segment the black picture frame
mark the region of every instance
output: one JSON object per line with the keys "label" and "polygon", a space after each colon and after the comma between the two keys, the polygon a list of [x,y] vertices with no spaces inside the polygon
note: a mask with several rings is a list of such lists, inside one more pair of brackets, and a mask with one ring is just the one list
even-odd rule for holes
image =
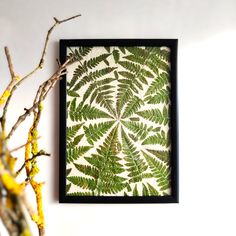
{"label": "black picture frame", "polygon": [[178,172],[178,114],[177,91],[177,49],[178,39],[62,39],[60,42],[60,62],[63,63],[66,59],[67,51],[67,47],[92,46],[143,46],[158,47],[165,46],[169,48],[171,52],[170,57],[170,62],[171,66],[170,77],[171,88],[170,93],[170,128],[171,152],[170,156],[171,176],[171,195],[165,196],[134,196],[130,197],[126,196],[70,196],[66,195],[66,118],[66,102],[67,98],[66,91],[66,74],[60,82],[60,128],[59,149],[60,153],[59,168],[59,202],[62,203],[179,203]]}

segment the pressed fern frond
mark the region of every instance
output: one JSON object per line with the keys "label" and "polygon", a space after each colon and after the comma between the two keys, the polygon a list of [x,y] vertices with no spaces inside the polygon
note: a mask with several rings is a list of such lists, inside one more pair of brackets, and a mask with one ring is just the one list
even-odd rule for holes
{"label": "pressed fern frond", "polygon": [[67,163],[69,163],[73,162],[78,159],[89,150],[93,147],[91,146],[78,146],[80,147],[67,148],[66,153],[66,159]]}
{"label": "pressed fern frond", "polygon": [[148,135],[151,130],[152,132],[153,127],[152,126],[148,127],[148,125],[141,122],[125,121],[121,121],[122,124],[131,131],[138,137],[142,140],[146,138]]}
{"label": "pressed fern frond", "polygon": [[162,112],[160,109],[156,108],[148,110],[145,110],[141,111],[135,113],[145,119],[149,120],[158,124],[162,124],[167,125],[169,121],[169,112],[166,106],[164,106]]}
{"label": "pressed fern frond", "polygon": [[106,133],[112,126],[115,122],[116,121],[107,121],[109,122],[104,122],[92,125],[91,123],[88,127],[85,126],[83,127],[85,135],[86,135],[87,140],[89,144],[93,145],[93,142],[95,142],[101,138],[102,136],[106,134]]}
{"label": "pressed fern frond", "polygon": [[126,169],[128,172],[129,182],[138,182],[142,181],[143,177],[142,175],[144,174],[147,169],[147,166],[143,160],[141,159],[139,151],[138,152],[135,146],[134,146],[122,128],[121,132],[122,138],[122,149],[125,156],[124,159],[126,161],[125,166],[128,168]]}
{"label": "pressed fern frond", "polygon": [[90,176],[96,179],[98,179],[99,175],[99,171],[95,168],[91,166],[78,164],[74,164],[77,169],[78,170],[86,175]]}
{"label": "pressed fern frond", "polygon": [[149,64],[149,65],[152,64],[152,65],[157,67],[167,73],[171,72],[170,71],[170,65],[166,62],[161,59],[157,54],[151,54],[149,58],[150,59]]}
{"label": "pressed fern frond", "polygon": [[123,114],[121,118],[126,118],[130,116],[136,112],[143,104],[144,106],[144,103],[139,97],[135,96],[133,96],[127,104],[124,110]]}
{"label": "pressed fern frond", "polygon": [[86,66],[83,66],[89,69],[92,69],[99,65],[100,63],[105,61],[110,55],[111,54],[102,54],[98,56],[90,59],[87,61],[86,60],[86,64],[83,64]]}
{"label": "pressed fern frond", "polygon": [[71,53],[75,56],[76,60],[80,61],[80,60],[84,59],[82,58],[84,57],[89,54],[89,53],[92,49],[92,47],[78,47],[80,48],[73,50],[75,51],[71,50]]}
{"label": "pressed fern frond", "polygon": [[68,180],[75,185],[76,185],[82,188],[83,189],[93,191],[95,190],[97,184],[97,180],[96,180],[89,178],[82,177],[78,176],[71,176],[67,177],[67,179]]}
{"label": "pressed fern frond", "polygon": [[99,109],[87,104],[83,105],[83,103],[80,103],[76,108],[76,104],[74,101],[76,100],[73,100],[70,106],[69,115],[72,121],[81,121],[82,119],[86,121],[87,119],[91,120],[99,118],[111,118],[111,116],[105,112]]}
{"label": "pressed fern frond", "polygon": [[169,104],[170,100],[169,94],[170,95],[169,89],[167,86],[167,89],[161,89],[153,96],[149,96],[145,98],[145,102],[146,100],[148,104],[158,104],[162,103]]}
{"label": "pressed fern frond", "polygon": [[82,139],[84,135],[85,134],[82,134],[75,136],[75,138],[70,141],[67,140],[67,146],[65,147],[69,148],[72,148],[78,145],[79,143]]}
{"label": "pressed fern frond", "polygon": [[169,74],[168,74],[164,72],[162,73],[157,77],[156,77],[148,88],[145,94],[145,96],[151,95],[156,93],[165,86],[169,84]]}
{"label": "pressed fern frond", "polygon": [[169,147],[170,143],[170,141],[168,133],[166,135],[164,131],[160,131],[162,132],[155,134],[157,135],[152,135],[146,138],[142,143],[142,145],[149,145],[158,144],[165,147]]}
{"label": "pressed fern frond", "polygon": [[120,191],[126,187],[125,178],[118,176],[118,174],[124,172],[123,166],[119,163],[121,159],[115,155],[118,153],[117,147],[118,139],[118,126],[115,126],[105,140],[103,144],[98,147],[97,151],[98,155],[92,154],[92,156],[85,158],[87,162],[91,165],[91,168],[84,166],[80,165],[79,167],[80,171],[87,175],[93,175],[94,179],[96,175],[96,186],[94,190],[97,195],[111,193],[116,193]]}
{"label": "pressed fern frond", "polygon": [[84,77],[80,79],[78,77],[78,82],[72,89],[73,91],[77,91],[82,87],[88,83],[96,80],[100,78],[109,74],[117,68],[115,67],[105,67],[105,68],[87,73]]}
{"label": "pressed fern frond", "polygon": [[160,189],[161,190],[163,191],[169,189],[170,187],[170,170],[169,166],[164,164],[156,159],[155,159],[144,152],[142,152],[151,170],[153,175],[156,179],[158,185]]}
{"label": "pressed fern frond", "polygon": [[145,78],[153,78],[154,76],[151,72],[143,68],[143,66],[141,66],[132,62],[128,61],[119,61],[118,64],[119,64],[126,69],[129,73],[133,74],[136,79],[141,80],[139,81],[147,85],[147,79]]}
{"label": "pressed fern frond", "polygon": [[76,135],[77,133],[83,125],[85,123],[81,123],[74,125],[66,128],[66,135],[67,141],[71,141]]}
{"label": "pressed fern frond", "polygon": [[116,114],[115,110],[113,106],[113,97],[112,95],[114,92],[115,91],[111,89],[115,87],[114,86],[108,85],[102,85],[104,86],[97,87],[97,89],[93,91],[92,95],[91,93],[90,104],[95,100],[97,104],[98,104],[102,107],[106,108],[109,113],[110,111],[111,115],[115,116]]}
{"label": "pressed fern frond", "polygon": [[109,85],[116,79],[112,78],[106,78],[98,81],[94,81],[90,84],[88,88],[85,92],[83,96],[83,101],[84,103],[89,96],[90,96],[93,91],[99,87],[106,85]]}
{"label": "pressed fern frond", "polygon": [[79,79],[81,79],[81,76],[85,74],[86,72],[87,74],[88,68],[86,67],[84,67],[82,63],[80,64],[79,64],[75,70],[74,69],[73,76],[70,82],[67,82],[67,86],[69,86],[69,91],[71,91],[70,89],[74,86]]}
{"label": "pressed fern frond", "polygon": [[134,89],[134,85],[130,82],[127,81],[129,80],[125,80],[124,84],[122,81],[123,80],[118,80],[119,82],[118,87],[118,91],[116,99],[116,109],[118,116],[119,117],[120,117],[121,111],[123,107],[127,102],[133,95],[132,89]]}
{"label": "pressed fern frond", "polygon": [[162,161],[163,161],[168,164],[170,160],[170,151],[154,150],[150,149],[146,149],[146,150]]}

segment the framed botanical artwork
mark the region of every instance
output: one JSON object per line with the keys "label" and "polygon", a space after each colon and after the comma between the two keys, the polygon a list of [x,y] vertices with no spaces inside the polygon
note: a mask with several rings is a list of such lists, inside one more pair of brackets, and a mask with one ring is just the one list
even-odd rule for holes
{"label": "framed botanical artwork", "polygon": [[62,64],[68,57],[73,58],[65,76],[60,82],[60,169],[59,173],[60,185],[59,202],[64,203],[178,203],[178,147],[177,112],[177,39],[99,39],[97,40],[60,40],[60,60]]}

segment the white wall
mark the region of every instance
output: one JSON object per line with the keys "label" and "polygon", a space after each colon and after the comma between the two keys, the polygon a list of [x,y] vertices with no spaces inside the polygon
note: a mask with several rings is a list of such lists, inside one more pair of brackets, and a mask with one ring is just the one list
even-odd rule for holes
{"label": "white wall", "polygon": [[[13,106],[8,117],[9,121],[8,128],[15,120],[17,115],[21,114],[24,107],[28,107],[39,84],[49,76],[56,67],[55,60],[58,55],[58,39],[63,38],[179,38],[178,71],[179,90],[180,166],[180,204],[158,205],[88,205],[58,204],[58,91],[58,87],[53,91],[45,104],[45,109],[40,128],[43,137],[40,141],[42,147],[53,154],[51,158],[43,157],[39,160],[42,172],[38,179],[46,181],[44,192],[44,201],[47,224],[47,235],[54,236],[75,236],[79,235],[118,236],[124,235],[207,236],[236,235],[235,221],[236,203],[236,190],[235,186],[236,174],[235,168],[236,164],[235,138],[236,130],[236,95],[235,91],[236,81],[236,43],[236,0],[230,0],[129,0],[102,0],[98,1],[84,0],[54,0],[44,1],[22,0],[0,0],[0,7],[0,91],[9,82],[9,75],[3,49],[5,45],[9,46],[15,63],[15,67],[19,74],[23,75],[35,66],[40,55],[46,31],[52,22],[52,17],[64,18],[79,13],[83,15],[81,19],[59,26],[52,36],[46,60],[47,64],[44,70],[23,85],[14,96]],[[30,125],[28,121],[15,135],[11,147],[22,144],[26,138],[25,130]]]}

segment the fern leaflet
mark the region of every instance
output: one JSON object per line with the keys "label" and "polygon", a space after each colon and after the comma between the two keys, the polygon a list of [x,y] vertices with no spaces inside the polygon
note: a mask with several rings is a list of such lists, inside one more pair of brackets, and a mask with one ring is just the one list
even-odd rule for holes
{"label": "fern leaflet", "polygon": [[158,124],[162,124],[167,125],[169,121],[169,112],[166,106],[165,106],[161,112],[158,108],[151,109],[149,110],[145,110],[137,112],[135,113],[145,119],[149,120]]}
{"label": "fern leaflet", "polygon": [[115,122],[116,121],[107,121],[109,122],[105,122],[92,125],[91,123],[88,127],[85,126],[83,127],[85,135],[86,135],[87,140],[89,144],[93,145],[93,143],[100,139],[112,126]]}
{"label": "fern leaflet", "polygon": [[127,171],[128,171],[129,182],[138,182],[142,181],[144,172],[147,170],[147,166],[140,156],[139,151],[137,151],[135,147],[132,143],[128,137],[125,133],[123,129],[122,129],[121,133],[122,137],[122,149],[125,156],[124,159],[126,162]]}
{"label": "fern leaflet", "polygon": [[170,187],[170,170],[169,166],[166,165],[161,162],[160,162],[156,159],[155,159],[144,152],[142,152],[151,170],[153,175],[156,179],[158,185],[160,189],[161,190],[163,191],[169,189]]}

